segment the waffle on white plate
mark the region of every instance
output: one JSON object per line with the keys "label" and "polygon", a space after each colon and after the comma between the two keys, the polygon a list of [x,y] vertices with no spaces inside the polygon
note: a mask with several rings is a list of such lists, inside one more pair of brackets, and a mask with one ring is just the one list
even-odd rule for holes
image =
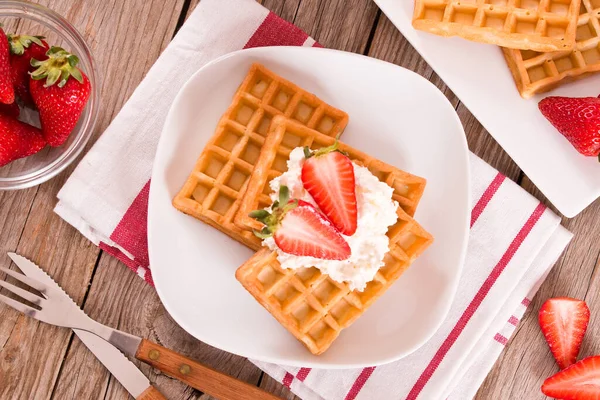
{"label": "waffle on white plate", "polygon": [[498,45],[504,47],[527,50],[546,51],[572,50],[575,40],[580,0],[416,0],[413,18],[413,25],[416,29],[443,36],[459,36],[469,40]]}
{"label": "waffle on white plate", "polygon": [[173,200],[173,204],[177,209],[198,219],[218,229],[238,241],[255,250],[260,249],[260,241],[251,231],[239,228],[233,221],[260,153],[272,120],[276,115],[281,115],[317,130],[327,136],[335,137],[342,133],[348,122],[348,114],[329,105],[319,98],[277,75],[260,64],[254,64],[236,93],[231,104],[219,122],[214,134],[206,145],[183,187]]}
{"label": "waffle on white plate", "polygon": [[548,91],[558,86],[600,71],[600,1],[594,0],[582,0],[576,36],[576,44],[573,50],[545,53],[530,51],[523,51],[504,48],[503,52],[516,83],[518,89],[522,97],[529,98],[536,94]]}
{"label": "waffle on white plate", "polygon": [[[390,242],[389,250],[384,259],[384,264],[363,291],[351,290],[348,284],[335,281],[328,275],[309,265],[299,269],[283,269],[277,258],[277,252],[266,249],[259,251],[237,270],[236,277],[253,297],[316,356],[327,350],[343,329],[349,326],[394,283],[411,264],[433,241],[433,237],[414,220],[404,209],[414,212],[425,187],[425,180],[402,171],[340,142],[339,150],[347,153],[352,161],[367,168],[376,176],[394,189],[393,199],[402,204],[395,210],[399,220],[386,232]],[[246,211],[271,205],[268,182],[286,170],[286,161],[292,148],[303,146],[318,148],[330,146],[334,139],[282,117],[275,117],[250,182],[235,223],[247,228],[262,229],[262,224],[247,216]]]}

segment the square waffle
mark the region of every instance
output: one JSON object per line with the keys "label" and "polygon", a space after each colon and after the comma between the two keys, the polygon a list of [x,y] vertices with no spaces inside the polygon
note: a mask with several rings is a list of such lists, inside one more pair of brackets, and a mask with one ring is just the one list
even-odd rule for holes
{"label": "square waffle", "polygon": [[234,224],[233,220],[259,156],[272,120],[276,115],[284,116],[316,130],[327,136],[335,137],[343,131],[349,121],[346,113],[327,104],[322,100],[270,71],[260,64],[253,64],[248,74],[234,96],[232,103],[220,120],[214,133],[204,149],[183,187],[173,200],[174,207],[216,228],[249,247],[256,250],[260,248],[260,240],[250,231],[241,229]]}
{"label": "square waffle", "polygon": [[413,23],[414,28],[442,36],[459,36],[469,40],[493,44],[509,48],[541,51],[555,51],[571,49],[575,43],[575,34],[577,26],[577,18],[581,0],[415,0]]}
{"label": "square waffle", "polygon": [[[271,191],[269,182],[287,170],[287,161],[291,152],[294,148],[307,146],[314,149],[330,146],[334,143],[335,139],[283,117],[275,117],[259,158],[249,182],[247,191],[241,202],[238,213],[235,217],[235,224],[242,229],[253,229],[258,230],[262,229],[262,224],[247,215],[252,211],[270,206],[272,202],[270,197]],[[368,168],[374,175],[394,189],[393,199],[397,201],[409,216],[413,216],[426,186],[426,180],[398,169],[340,142],[339,149],[347,153],[352,160]]]}
{"label": "square waffle", "polygon": [[503,49],[504,54],[520,93],[523,98],[531,98],[534,94],[545,92],[565,83],[582,78],[592,73],[600,71],[600,0],[582,0],[578,22],[575,50],[570,51],[546,53],[542,53],[531,51],[521,51],[510,49]]}
{"label": "square waffle", "polygon": [[369,282],[364,291],[350,290],[347,284],[336,282],[316,268],[309,266],[299,269],[282,269],[277,259],[277,253],[266,248],[258,252],[240,267],[236,273],[236,278],[252,296],[276,318],[279,322],[314,354],[318,355],[327,350],[343,329],[347,328],[371,306],[402,274],[419,255],[433,242],[433,237],[399,207],[397,213],[399,218],[396,224],[390,227],[387,234],[390,240],[390,250],[384,260],[385,264],[377,273],[373,281]]}

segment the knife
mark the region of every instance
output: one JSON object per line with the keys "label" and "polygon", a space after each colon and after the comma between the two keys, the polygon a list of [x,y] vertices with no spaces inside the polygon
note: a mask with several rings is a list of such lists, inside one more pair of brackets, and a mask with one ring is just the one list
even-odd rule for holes
{"label": "knife", "polygon": [[[152,386],[148,378],[127,358],[116,348],[107,342],[93,334],[82,330],[72,329],[75,333],[85,345],[110,372],[136,400],[165,399],[154,386]],[[8,255],[24,274],[45,284],[46,285],[62,291],[59,285],[39,267],[28,259],[14,253],[8,253]],[[84,312],[74,303],[73,303],[82,313]]]}

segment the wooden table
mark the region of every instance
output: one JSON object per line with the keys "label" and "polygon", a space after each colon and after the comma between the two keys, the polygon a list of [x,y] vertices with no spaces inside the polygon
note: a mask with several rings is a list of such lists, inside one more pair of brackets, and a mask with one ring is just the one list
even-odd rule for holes
{"label": "wooden table", "polygon": [[[162,306],[154,290],[114,258],[104,253],[52,212],[58,192],[75,166],[40,187],[14,192],[0,192],[0,266],[11,266],[6,251],[16,251],[44,266],[85,311],[94,319],[126,331],[152,339],[232,375],[286,398],[296,398],[287,389],[262,372],[247,360],[215,349],[194,339],[177,326]],[[38,1],[62,14],[82,32],[92,47],[103,79],[101,114],[95,138],[107,127],[199,0],[42,0]],[[600,254],[600,200],[574,219],[563,219],[563,223],[576,236],[545,282],[513,337],[478,393],[477,399],[541,399],[540,385],[545,378],[558,370],[537,326],[537,311],[544,300],[552,296],[569,296],[586,299],[594,315],[581,354],[588,355],[600,353],[600,340],[594,340],[600,329],[600,282],[597,278]],[[263,5],[303,29],[326,47],[361,53],[397,64],[421,74],[438,86],[455,106],[464,125],[471,150],[548,205],[544,197],[518,167],[431,69],[371,0],[262,0]],[[128,394],[71,332],[34,321],[0,304],[0,399],[128,399]],[[206,399],[210,398],[143,365],[139,367],[169,399]]]}

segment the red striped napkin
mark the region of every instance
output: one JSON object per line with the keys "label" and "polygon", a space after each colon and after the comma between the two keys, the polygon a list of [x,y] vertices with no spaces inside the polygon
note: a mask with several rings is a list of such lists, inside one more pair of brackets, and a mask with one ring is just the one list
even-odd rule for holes
{"label": "red striped napkin", "polygon": [[[304,399],[419,399],[470,398],[475,393],[507,342],[537,289],[572,236],[559,225],[559,218],[520,188],[472,154],[471,160],[473,205],[469,249],[459,290],[446,321],[430,341],[415,353],[399,361],[382,366],[351,370],[314,370],[254,362]],[[103,249],[121,260],[142,277],[152,284],[147,248],[147,208],[150,176],[157,144],[168,109],[178,91],[191,75],[209,61],[235,50],[257,46],[278,45],[319,46],[298,28],[272,14],[252,0],[203,0],[155,64],[110,126],[79,165],[58,195],[57,213]]]}

